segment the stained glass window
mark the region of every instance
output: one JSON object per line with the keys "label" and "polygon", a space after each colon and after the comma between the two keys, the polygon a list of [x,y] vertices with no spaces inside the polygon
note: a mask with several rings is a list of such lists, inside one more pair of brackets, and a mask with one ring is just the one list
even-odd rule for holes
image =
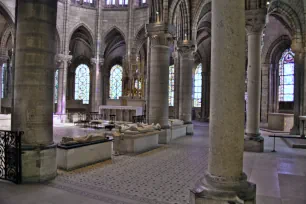
{"label": "stained glass window", "polygon": [[283,54],[280,60],[279,65],[279,101],[288,102],[293,101],[294,99],[294,54],[291,49],[287,49]]}
{"label": "stained glass window", "polygon": [[55,80],[54,87],[54,103],[57,103],[58,101],[58,87],[59,83],[58,78],[59,76],[58,75],[59,71],[57,70],[56,69],[55,75],[54,82]]}
{"label": "stained glass window", "polygon": [[201,107],[202,95],[202,64],[199,64],[195,70],[194,78],[193,91],[193,106],[196,107]]}
{"label": "stained glass window", "polygon": [[110,99],[120,99],[118,98],[122,96],[122,82],[123,70],[121,66],[120,65],[117,65],[113,66],[110,72]]}
{"label": "stained glass window", "polygon": [[169,102],[169,106],[174,106],[174,65],[173,65],[169,67],[169,100],[168,98]]}
{"label": "stained glass window", "polygon": [[5,84],[5,79],[6,73],[5,75],[6,69],[6,64],[5,62],[2,66],[2,83],[1,81],[2,85],[2,93],[1,98],[4,98]]}
{"label": "stained glass window", "polygon": [[119,0],[119,5],[128,5],[128,0]]}
{"label": "stained glass window", "polygon": [[82,64],[78,66],[75,73],[75,100],[83,100],[83,104],[89,104],[90,83],[90,71],[88,66],[84,64]]}
{"label": "stained glass window", "polygon": [[116,0],[106,0],[106,5],[115,5],[116,4]]}

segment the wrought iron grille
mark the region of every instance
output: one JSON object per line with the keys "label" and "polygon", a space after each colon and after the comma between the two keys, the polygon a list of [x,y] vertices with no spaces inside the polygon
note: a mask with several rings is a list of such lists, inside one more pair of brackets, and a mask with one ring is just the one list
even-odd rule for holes
{"label": "wrought iron grille", "polygon": [[20,184],[22,176],[21,171],[21,137],[23,134],[23,132],[3,131],[0,130],[0,179],[11,181],[17,184]]}

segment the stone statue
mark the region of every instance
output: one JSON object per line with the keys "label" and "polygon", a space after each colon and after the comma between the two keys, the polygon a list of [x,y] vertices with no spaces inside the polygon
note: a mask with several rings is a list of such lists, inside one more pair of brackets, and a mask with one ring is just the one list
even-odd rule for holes
{"label": "stone statue", "polygon": [[102,141],[106,140],[104,133],[101,135],[89,135],[81,137],[63,137],[61,142],[59,143],[62,145],[68,146],[70,145],[79,144],[90,143],[88,142]]}
{"label": "stone statue", "polygon": [[118,125],[116,128],[119,130],[114,132],[113,131],[113,136],[120,136],[121,134],[134,135],[143,133],[147,133],[161,130],[161,126],[158,124],[154,125],[156,124],[147,125],[149,124],[136,123],[138,124],[128,124]]}

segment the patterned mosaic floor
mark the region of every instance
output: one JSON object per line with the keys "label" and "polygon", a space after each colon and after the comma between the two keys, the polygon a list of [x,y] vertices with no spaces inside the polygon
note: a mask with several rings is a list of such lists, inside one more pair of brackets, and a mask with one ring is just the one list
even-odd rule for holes
{"label": "patterned mosaic floor", "polygon": [[[54,182],[50,183],[50,186],[81,195],[111,204],[185,204],[189,202],[189,196],[190,190],[194,187],[196,182],[202,177],[207,166],[208,148],[204,146],[193,146],[183,141],[192,140],[189,136],[175,141],[172,145],[163,146],[150,152],[136,156],[122,156],[114,157],[112,163],[108,162],[87,168],[68,173],[61,172]],[[193,139],[200,139],[196,135]]]}

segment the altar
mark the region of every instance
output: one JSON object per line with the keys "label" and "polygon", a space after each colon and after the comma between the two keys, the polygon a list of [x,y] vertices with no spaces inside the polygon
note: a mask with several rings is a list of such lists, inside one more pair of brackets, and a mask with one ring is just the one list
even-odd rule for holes
{"label": "altar", "polygon": [[294,115],[293,114],[277,113],[269,113],[268,122],[268,129],[273,130],[288,132],[290,132],[290,130],[293,126]]}
{"label": "altar", "polygon": [[116,117],[115,116],[116,121],[121,121],[132,122],[133,120],[133,116],[139,116],[143,115],[143,107],[125,106],[117,106],[101,105],[103,106],[99,106],[99,114],[102,114],[105,120],[109,120],[111,119],[110,115],[115,115]]}

